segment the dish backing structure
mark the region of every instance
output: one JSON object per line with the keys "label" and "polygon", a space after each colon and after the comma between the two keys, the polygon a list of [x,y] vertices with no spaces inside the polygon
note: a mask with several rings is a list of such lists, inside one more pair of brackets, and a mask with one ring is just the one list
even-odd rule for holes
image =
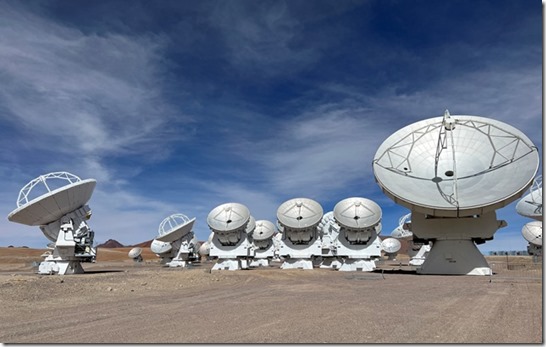
{"label": "dish backing structure", "polygon": [[[41,175],[32,180],[21,189],[17,201],[17,208],[8,215],[9,221],[32,226],[38,226],[43,233],[52,243],[48,244],[48,248],[53,248],[52,252],[45,254],[45,258],[39,265],[38,274],[57,274],[61,275],[83,273],[82,262],[96,262],[96,248],[93,247],[94,233],[87,223],[91,216],[91,210],[87,204],[91,197],[96,185],[96,180],[92,179],[83,180],[77,176],[67,172],[53,172]],[[32,198],[38,192],[38,197]]]}
{"label": "dish backing structure", "polygon": [[158,236],[152,242],[150,248],[157,256],[161,258],[161,264],[171,267],[180,267],[184,268],[188,266],[192,260],[197,259],[198,246],[198,242],[194,234],[192,229],[196,219],[194,218],[191,219],[184,214],[176,213],[165,218],[160,224],[158,230]]}
{"label": "dish backing structure", "polygon": [[419,239],[433,241],[431,251],[422,265],[417,271],[423,274],[452,274],[489,275],[493,272],[475,244],[491,240],[498,229],[506,225],[505,221],[497,220],[495,211],[518,199],[532,183],[539,164],[538,150],[527,136],[517,129],[505,123],[484,117],[463,115],[450,115],[447,110],[443,116],[423,120],[409,125],[395,132],[380,145],[373,159],[373,169],[376,180],[383,192],[397,203],[410,209],[412,213],[412,231]]}
{"label": "dish backing structure", "polygon": [[411,230],[411,212],[399,218],[399,225],[391,232],[391,236],[397,239],[404,239],[408,241],[410,246],[408,251],[408,255],[410,258],[409,265],[418,267],[422,265],[431,248],[431,241],[426,241],[415,238]]}

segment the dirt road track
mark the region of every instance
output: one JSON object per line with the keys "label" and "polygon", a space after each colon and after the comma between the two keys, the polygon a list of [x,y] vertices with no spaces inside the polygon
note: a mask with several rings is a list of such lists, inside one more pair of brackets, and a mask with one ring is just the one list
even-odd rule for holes
{"label": "dirt road track", "polygon": [[198,266],[192,269],[168,269],[150,265],[136,266],[132,264],[121,263],[110,268],[86,268],[87,274],[75,276],[38,276],[30,272],[0,273],[0,304],[3,310],[0,325],[0,342],[8,343],[299,343],[542,343],[542,282],[489,282],[489,278],[469,276],[424,276],[396,273],[346,273],[322,269],[306,270],[282,270],[274,268],[229,272],[209,272],[210,265]]}

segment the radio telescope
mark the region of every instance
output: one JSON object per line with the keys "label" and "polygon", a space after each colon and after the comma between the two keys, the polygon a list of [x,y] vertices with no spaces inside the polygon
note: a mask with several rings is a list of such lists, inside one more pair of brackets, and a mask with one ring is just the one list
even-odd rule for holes
{"label": "radio telescope", "polygon": [[414,237],[413,233],[411,230],[411,212],[399,218],[399,226],[391,232],[391,236],[398,239],[406,239],[409,243],[408,256],[411,258],[408,265],[417,266],[421,266],[424,262],[431,248],[431,242],[422,240]]}
{"label": "radio telescope", "polygon": [[337,239],[339,235],[340,227],[335,220],[333,211],[330,211],[324,214],[318,226],[319,233],[321,238],[321,247],[322,251],[321,256],[320,268],[337,269],[341,268],[342,262],[337,256]]}
{"label": "radio telescope", "polygon": [[158,236],[152,242],[150,248],[157,256],[161,257],[161,263],[170,267],[187,267],[190,261],[195,258],[195,254],[197,251],[197,241],[192,230],[196,218],[191,219],[185,215],[177,213],[165,218],[160,224],[158,230]]}
{"label": "radio telescope", "polygon": [[518,202],[516,206],[516,210],[520,215],[531,218],[541,221],[542,219],[542,176],[538,175],[534,180],[530,190],[530,193],[526,195]]}
{"label": "radio telescope", "polygon": [[143,249],[139,247],[135,247],[131,249],[128,254],[128,257],[134,260],[134,262],[139,263],[143,261],[142,254],[141,256],[142,250]]}
{"label": "radio telescope", "polygon": [[529,242],[528,249],[528,254],[536,256],[542,256],[542,222],[538,221],[533,221],[524,225],[522,229],[522,234],[525,239]]}
{"label": "radio telescope", "polygon": [[381,231],[381,222],[382,212],[380,207],[373,201],[365,198],[357,197],[350,197],[339,202],[335,205],[332,216],[327,213],[328,219],[323,222],[321,226],[323,245],[323,251],[329,248],[336,257],[334,261],[333,267],[338,267],[336,261],[340,261],[339,271],[371,271],[376,267],[374,262],[381,257],[381,241],[378,236]]}
{"label": "radio telescope", "polygon": [[531,184],[538,168],[539,159],[537,149],[526,135],[510,125],[489,118],[461,115],[451,116],[447,110],[443,116],[424,120],[409,125],[397,131],[384,141],[376,152],[373,162],[374,175],[383,192],[397,203],[410,209],[412,213],[412,232],[420,239],[434,241],[429,254],[418,272],[424,274],[451,274],[490,275],[492,272],[487,262],[475,245],[492,239],[497,229],[506,225],[505,221],[497,220],[495,211],[518,199]]}
{"label": "radio telescope", "polygon": [[211,270],[232,270],[247,269],[248,265],[249,251],[250,245],[247,233],[247,228],[254,229],[255,220],[251,217],[250,212],[247,207],[241,204],[232,202],[220,205],[211,210],[207,217],[207,223],[213,234],[210,247],[210,257],[217,257],[217,261]]}
{"label": "radio telescope", "polygon": [[251,267],[268,267],[274,256],[275,247],[274,246],[273,237],[277,230],[275,226],[272,222],[265,220],[259,220],[255,222],[255,227],[249,235],[251,243],[250,251],[252,260],[249,265]]}
{"label": "radio telescope", "polygon": [[96,180],[92,179],[81,180],[79,177],[67,172],[53,172],[38,177],[32,180],[20,190],[17,202],[17,208],[8,215],[8,220],[14,222],[32,226],[39,226],[44,235],[50,240],[54,242],[52,254],[48,255],[39,265],[39,274],[51,274],[56,273],[61,275],[83,273],[82,262],[96,262],[96,250],[93,246],[94,233],[86,222],[91,216],[91,211],[87,203],[90,199],[96,185]]}
{"label": "radio telescope", "polygon": [[411,219],[411,213],[408,213],[400,218],[399,220],[399,224],[391,233],[391,237],[393,237],[399,239],[411,239],[413,238],[413,234],[410,229]]}
{"label": "radio telescope", "polygon": [[277,215],[278,227],[282,234],[281,246],[279,255],[285,259],[280,269],[313,269],[313,259],[321,255],[321,242],[318,234],[317,227],[320,222],[323,215],[323,210],[320,204],[313,200],[306,198],[294,198],[282,203],[277,210]]}
{"label": "radio telescope", "polygon": [[396,256],[401,248],[401,244],[399,240],[395,238],[385,238],[381,243],[381,248],[388,256],[388,260],[395,260]]}

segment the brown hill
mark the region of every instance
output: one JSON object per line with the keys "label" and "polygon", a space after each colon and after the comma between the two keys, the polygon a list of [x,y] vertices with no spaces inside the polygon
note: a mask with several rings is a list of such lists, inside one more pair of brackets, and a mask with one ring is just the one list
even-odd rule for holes
{"label": "brown hill", "polygon": [[111,239],[109,239],[109,240],[101,244],[96,246],[97,248],[101,247],[102,248],[117,248],[124,247],[124,245],[115,240]]}

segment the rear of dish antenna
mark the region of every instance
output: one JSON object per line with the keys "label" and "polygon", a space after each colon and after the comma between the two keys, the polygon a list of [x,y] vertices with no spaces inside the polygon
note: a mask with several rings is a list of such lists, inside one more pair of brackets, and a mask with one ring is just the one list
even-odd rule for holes
{"label": "rear of dish antenna", "polygon": [[522,229],[522,234],[525,239],[529,242],[528,249],[528,254],[536,256],[542,256],[542,221],[533,221],[524,225]]}
{"label": "rear of dish antenna", "polygon": [[508,124],[484,117],[461,115],[450,115],[447,110],[443,117],[430,118],[409,125],[399,130],[386,139],[377,150],[373,162],[374,175],[383,192],[397,203],[412,210],[412,231],[418,238],[434,242],[429,255],[418,272],[424,274],[453,274],[490,275],[492,272],[487,262],[474,243],[490,240],[498,228],[506,226],[506,222],[496,220],[495,210],[503,207],[519,198],[531,184],[537,171],[539,162],[537,149],[526,135]]}
{"label": "rear of dish antenna", "polygon": [[128,257],[132,259],[137,263],[139,263],[143,261],[142,254],[141,256],[142,250],[143,249],[139,247],[135,247],[131,249],[128,254]]}
{"label": "rear of dish antenna", "polygon": [[52,254],[48,256],[40,263],[38,273],[43,274],[67,274],[84,273],[81,262],[96,262],[96,250],[93,246],[94,233],[86,222],[91,216],[91,211],[87,203],[90,199],[96,185],[96,180],[92,179],[81,180],[79,177],[67,172],[54,172],[39,176],[31,181],[20,190],[17,202],[17,208],[8,215],[8,220],[14,222],[31,226],[39,226],[44,235],[50,240],[54,242],[54,248]]}
{"label": "rear of dish antenna", "polygon": [[516,205],[516,210],[520,215],[542,221],[542,207],[543,203],[542,196],[542,176],[538,175],[534,180],[529,193],[522,198]]}
{"label": "rear of dish antenna", "polygon": [[152,241],[151,250],[162,259],[161,263],[171,267],[187,267],[191,259],[195,258],[197,251],[197,241],[192,230],[196,218],[191,219],[184,214],[176,213],[165,218],[160,224],[158,230],[158,236]]}

